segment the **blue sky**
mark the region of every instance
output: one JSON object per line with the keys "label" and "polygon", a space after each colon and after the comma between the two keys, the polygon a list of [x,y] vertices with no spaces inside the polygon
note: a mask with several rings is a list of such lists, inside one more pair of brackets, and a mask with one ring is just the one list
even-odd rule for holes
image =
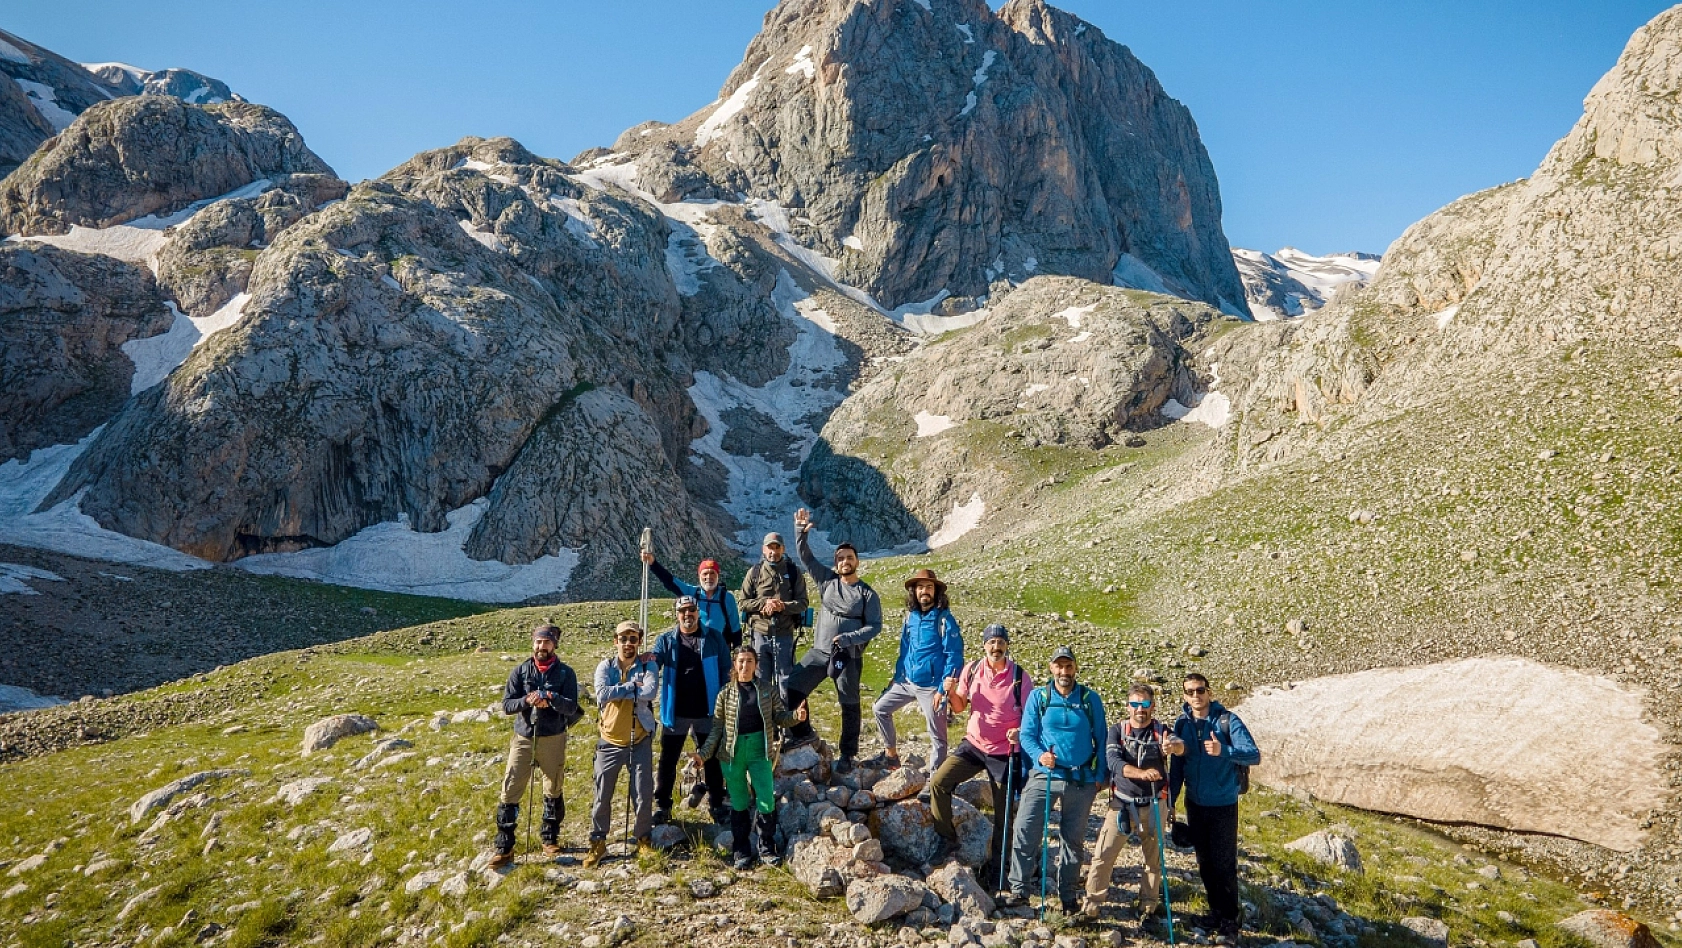
{"label": "blue sky", "polygon": [[[1234,245],[1270,250],[1289,244],[1311,251],[1381,250],[1412,222],[1462,194],[1525,176],[1580,115],[1581,101],[1636,28],[1667,6],[1655,0],[1486,0],[1451,2],[1188,0],[1155,2],[1068,0],[1060,4],[1129,46],[1194,114],[1220,177],[1227,235]],[[465,134],[515,136],[535,152],[566,159],[644,119],[676,120],[712,101],[773,0],[550,0],[440,2],[155,0],[142,4],[104,0],[0,0],[0,26],[78,61],[121,60],[150,69],[182,65],[221,78],[242,95],[287,113],[319,154],[350,180],[374,176],[421,150],[447,145]]]}

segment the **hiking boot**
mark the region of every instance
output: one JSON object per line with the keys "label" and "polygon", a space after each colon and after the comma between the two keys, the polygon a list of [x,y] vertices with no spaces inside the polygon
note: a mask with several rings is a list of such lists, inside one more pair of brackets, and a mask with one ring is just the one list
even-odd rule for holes
{"label": "hiking boot", "polygon": [[514,855],[512,851],[495,853],[486,866],[491,869],[498,869],[511,864],[514,860]]}
{"label": "hiking boot", "polygon": [[653,809],[652,820],[653,825],[664,825],[670,823],[671,819],[671,810],[669,806],[662,804]]}
{"label": "hiking boot", "polygon": [[519,804],[499,804],[495,815],[496,831],[492,849],[498,856],[507,855],[511,861],[514,847],[518,822]]}
{"label": "hiking boot", "polygon": [[593,869],[607,856],[607,848],[605,840],[592,839],[588,850],[581,862],[581,866],[586,869]]}
{"label": "hiking boot", "polygon": [[732,836],[732,846],[733,866],[739,867],[744,864],[751,867],[753,863],[753,850],[750,838],[754,827],[753,811],[749,809],[738,811],[732,810],[729,816]]}
{"label": "hiking boot", "polygon": [[740,872],[751,871],[755,865],[754,857],[750,854],[736,853],[732,858],[731,865],[733,870]]}
{"label": "hiking boot", "polygon": [[728,805],[714,805],[710,807],[710,814],[713,824],[720,826],[724,826],[730,823],[732,811]]}
{"label": "hiking boot", "polygon": [[781,860],[776,850],[775,843],[775,835],[777,827],[777,820],[774,812],[770,814],[761,813],[757,815],[756,820],[758,835],[758,856],[761,863],[771,868],[780,865]]}
{"label": "hiking boot", "polygon": [[540,837],[546,855],[552,856],[560,854],[558,843],[559,828],[565,814],[564,798],[558,795],[554,797],[545,797],[543,806]]}
{"label": "hiking boot", "polygon": [[1006,908],[1016,908],[1027,904],[1026,896],[1007,890],[1002,890],[995,895],[995,905]]}
{"label": "hiking boot", "polygon": [[1081,903],[1075,900],[1060,900],[1060,907],[1063,914],[1067,917],[1073,917],[1080,913]]}
{"label": "hiking boot", "polygon": [[650,837],[642,837],[637,840],[636,851],[637,857],[653,855],[660,851],[653,845]]}
{"label": "hiking boot", "polygon": [[703,797],[707,795],[708,789],[705,783],[701,782],[697,782],[690,790],[684,802],[687,808],[694,809],[699,806]]}
{"label": "hiking boot", "polygon": [[816,733],[804,735],[790,735],[783,740],[779,750],[779,754],[787,754],[796,749],[819,742]]}
{"label": "hiking boot", "polygon": [[842,757],[837,760],[833,766],[834,773],[841,775],[851,774],[857,765],[853,758],[849,757]]}
{"label": "hiking boot", "polygon": [[1240,924],[1236,921],[1223,921],[1218,925],[1217,932],[1220,937],[1226,939],[1228,943],[1235,945],[1238,944],[1240,937]]}
{"label": "hiking boot", "polygon": [[1089,898],[1082,901],[1079,908],[1079,915],[1083,918],[1089,920],[1097,920],[1102,915],[1102,903],[1095,899]]}
{"label": "hiking boot", "polygon": [[891,771],[899,769],[902,765],[900,759],[896,756],[882,753],[860,762],[860,766],[871,769]]}

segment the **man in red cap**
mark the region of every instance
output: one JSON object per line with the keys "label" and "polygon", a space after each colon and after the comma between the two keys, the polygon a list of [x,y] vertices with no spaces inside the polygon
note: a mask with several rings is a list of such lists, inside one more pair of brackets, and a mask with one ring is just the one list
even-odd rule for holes
{"label": "man in red cap", "polygon": [[949,710],[946,698],[964,664],[964,646],[958,622],[949,609],[946,587],[930,569],[919,569],[905,582],[907,614],[902,624],[898,656],[891,683],[872,707],[885,748],[883,755],[866,763],[873,766],[899,767],[894,713],[912,703],[918,704],[926,722],[932,750],[929,768],[938,768],[947,755]]}
{"label": "man in red cap", "polygon": [[649,552],[641,553],[642,561],[667,590],[675,596],[688,596],[695,599],[699,610],[700,623],[703,628],[720,636],[731,651],[743,644],[736,598],[721,582],[722,573],[719,561],[711,558],[703,559],[697,568],[698,584],[691,584],[677,578]]}

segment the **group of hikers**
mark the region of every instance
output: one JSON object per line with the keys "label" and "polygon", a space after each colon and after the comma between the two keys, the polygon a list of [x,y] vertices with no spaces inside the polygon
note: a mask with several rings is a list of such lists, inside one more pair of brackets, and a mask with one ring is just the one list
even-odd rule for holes
{"label": "group of hikers", "polygon": [[[671,820],[677,771],[686,747],[702,773],[685,803],[693,809],[706,797],[713,822],[730,827],[735,868],[779,864],[773,758],[818,740],[806,704],[825,679],[833,679],[841,714],[836,773],[901,767],[894,713],[915,703],[926,721],[931,749],[928,795],[935,830],[944,843],[931,862],[943,862],[958,851],[952,798],[961,783],[985,773],[995,813],[984,879],[999,879],[999,902],[1007,908],[1026,904],[1037,873],[1042,904],[1050,887],[1066,913],[1097,917],[1109,896],[1112,871],[1123,845],[1141,845],[1144,865],[1138,908],[1141,920],[1166,912],[1162,867],[1165,838],[1194,851],[1216,932],[1235,942],[1240,922],[1237,864],[1237,803],[1261,754],[1242,720],[1214,699],[1207,678],[1195,672],[1184,675],[1180,712],[1171,722],[1158,719],[1158,691],[1146,681],[1129,686],[1126,714],[1111,724],[1099,694],[1079,681],[1080,665],[1069,646],[1053,651],[1043,686],[1010,657],[1010,632],[997,623],[982,630],[981,657],[966,662],[963,632],[949,607],[946,586],[930,569],[918,569],[906,581],[906,608],[892,680],[872,706],[884,751],[860,762],[861,674],[865,649],[883,628],[883,609],[877,592],[860,578],[857,549],[842,542],[828,565],[817,561],[809,547],[810,516],[804,508],[795,514],[797,565],[787,556],[779,533],[764,536],[763,558],[748,571],[738,597],[723,586],[718,561],[702,560],[695,585],[674,577],[645,546],[642,562],[676,597],[676,624],[644,648],[644,629],[634,619],[616,625],[613,652],[595,668],[593,685],[598,715],[589,846],[582,865],[593,868],[606,856],[619,774],[627,772],[630,834],[645,851],[654,826]],[[576,674],[555,655],[560,630],[546,623],[533,630],[532,656],[508,675],[503,710],[516,718],[496,820],[493,867],[512,862],[520,802],[536,767],[543,781],[541,840],[545,855],[558,856],[567,729],[583,717]],[[1078,869],[1087,855],[1086,830],[1095,807],[1103,817],[1083,892]],[[969,713],[963,740],[949,752],[947,732],[950,715]],[[809,625],[812,645],[795,661],[795,635]],[[1059,812],[1057,841],[1048,840],[1052,810]],[[818,606],[808,609],[808,579],[817,586]],[[1183,795],[1184,821],[1175,819]]]}

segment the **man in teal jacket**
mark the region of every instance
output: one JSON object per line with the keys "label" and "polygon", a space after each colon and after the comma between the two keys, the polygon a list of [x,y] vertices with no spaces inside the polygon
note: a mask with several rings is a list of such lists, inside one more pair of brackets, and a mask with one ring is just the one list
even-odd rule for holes
{"label": "man in teal jacket", "polygon": [[[687,741],[692,739],[697,749],[704,743],[712,727],[714,701],[721,686],[729,678],[729,650],[719,633],[700,624],[697,600],[685,594],[676,601],[677,626],[659,635],[651,650],[655,664],[659,667],[659,755],[654,786],[655,808],[652,819],[656,825],[670,822],[677,765]],[[721,767],[715,759],[704,764],[705,782],[713,821],[723,824],[730,816]],[[698,797],[690,799],[691,807],[700,801]]]}
{"label": "man in teal jacket", "polygon": [[736,598],[721,581],[721,565],[717,560],[709,558],[701,561],[697,568],[698,584],[691,584],[676,577],[647,550],[641,554],[642,561],[661,584],[676,596],[688,596],[694,598],[699,608],[701,625],[709,630],[719,633],[726,645],[733,649],[741,645],[743,638]]}
{"label": "man in teal jacket", "polygon": [[[1013,827],[1012,858],[1008,891],[999,894],[1006,907],[1025,903],[1031,874],[1048,859],[1056,860],[1058,893],[1064,912],[1072,915],[1079,907],[1080,886],[1079,869],[1084,856],[1086,826],[1098,788],[1107,781],[1106,741],[1107,727],[1103,703],[1098,693],[1076,681],[1078,666],[1072,650],[1067,646],[1056,649],[1050,661],[1051,682],[1031,693],[1022,714],[1021,747],[1033,767],[1021,796]],[[1060,812],[1060,842],[1055,852],[1042,853],[1050,808],[1055,804]],[[1051,880],[1042,879],[1042,888]]]}
{"label": "man in teal jacket", "polygon": [[923,712],[932,748],[929,770],[937,769],[947,756],[949,708],[946,696],[955,683],[964,661],[964,647],[959,625],[949,608],[946,587],[930,569],[919,569],[906,581],[907,601],[894,674],[891,683],[872,707],[885,748],[883,755],[868,762],[873,766],[893,769],[899,766],[894,713],[915,702]]}
{"label": "man in teal jacket", "polygon": [[1260,764],[1261,754],[1244,722],[1213,699],[1207,678],[1196,672],[1186,674],[1183,684],[1185,700],[1173,730],[1186,747],[1184,754],[1172,758],[1169,771],[1170,815],[1182,788],[1186,796],[1186,820],[1217,933],[1236,944],[1241,922],[1237,870],[1238,797],[1243,790],[1241,769]]}

